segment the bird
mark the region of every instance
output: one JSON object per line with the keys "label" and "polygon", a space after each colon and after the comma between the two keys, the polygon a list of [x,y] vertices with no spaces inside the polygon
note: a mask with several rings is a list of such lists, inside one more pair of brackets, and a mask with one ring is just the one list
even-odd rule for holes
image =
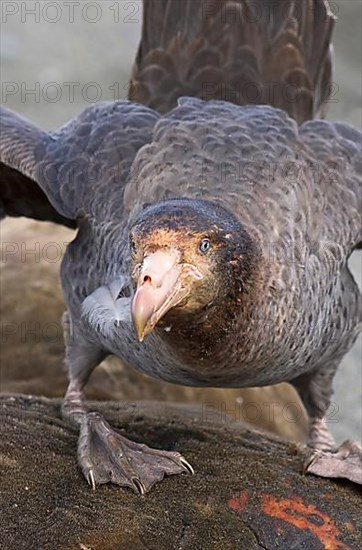
{"label": "bird", "polygon": [[183,385],[238,388],[288,382],[296,388],[308,413],[310,454],[304,471],[326,477],[343,477],[361,484],[362,451],[356,442],[347,441],[337,448],[326,422],[335,371],[360,332],[362,320],[362,297],[347,265],[349,255],[362,244],[361,195],[361,132],[346,123],[325,121],[332,80],[332,33],[335,21],[327,1],[265,0],[144,0],[142,35],[131,76],[129,99],[95,104],[55,132],[46,132],[5,107],[1,107],[0,170],[0,216],[26,216],[75,228],[77,232],[63,258],[60,275],[67,310],[63,318],[69,383],[62,407],[62,416],[78,428],[78,465],[92,488],[109,482],[144,494],[167,475],[195,472],[181,453],[152,448],[130,440],[110,425],[100,413],[88,410],[84,392],[90,374],[111,353],[147,375]]}

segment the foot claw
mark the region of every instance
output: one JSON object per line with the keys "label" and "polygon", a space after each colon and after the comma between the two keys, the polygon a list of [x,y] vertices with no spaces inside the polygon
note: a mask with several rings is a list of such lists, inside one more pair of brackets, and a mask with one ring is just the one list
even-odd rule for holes
{"label": "foot claw", "polygon": [[305,461],[303,465],[303,474],[308,473],[308,469],[319,459],[323,452],[323,451],[316,449],[310,455]]}
{"label": "foot claw", "polygon": [[89,470],[88,474],[86,474],[86,479],[89,485],[91,485],[92,489],[95,490],[96,488],[96,484],[93,470]]}
{"label": "foot claw", "polygon": [[179,459],[181,464],[190,475],[194,475],[194,470],[190,463],[180,455]]}
{"label": "foot claw", "polygon": [[135,493],[136,492],[137,492],[142,495],[143,495],[147,492],[146,488],[142,482],[137,478],[133,478],[133,483],[136,489]]}

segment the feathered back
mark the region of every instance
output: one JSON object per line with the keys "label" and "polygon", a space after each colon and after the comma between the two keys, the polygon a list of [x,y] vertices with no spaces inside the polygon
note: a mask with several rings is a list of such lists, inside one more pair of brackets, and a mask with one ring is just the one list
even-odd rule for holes
{"label": "feathered back", "polygon": [[185,95],[206,99],[220,99],[241,105],[250,104],[268,104],[283,109],[300,123],[316,117],[323,117],[331,88],[331,36],[335,21],[326,0],[178,0],[144,0],[144,8],[142,36],[131,78],[130,99],[145,104],[164,114],[175,107],[178,98]]}

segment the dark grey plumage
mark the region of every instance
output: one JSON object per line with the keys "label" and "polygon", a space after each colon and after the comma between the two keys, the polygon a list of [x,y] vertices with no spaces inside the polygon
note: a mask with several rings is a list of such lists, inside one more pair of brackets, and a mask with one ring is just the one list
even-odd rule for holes
{"label": "dark grey plumage", "polygon": [[269,104],[283,109],[300,123],[306,120],[323,116],[332,88],[331,37],[335,21],[325,0],[318,0],[298,2],[294,0],[230,0],[212,0],[201,2],[190,0],[144,0],[144,14],[141,40],[131,78],[130,99],[147,105],[162,113],[166,113],[176,106],[178,98],[186,95],[203,99],[223,99],[240,105],[253,104]]}
{"label": "dark grey plumage", "polygon": [[[344,354],[350,349],[361,327],[362,299],[347,266],[348,255],[362,242],[361,203],[361,133],[346,124],[318,120],[306,122],[300,126],[284,111],[270,106],[238,106],[228,102],[181,98],[176,107],[163,117],[148,107],[125,101],[100,104],[89,109],[55,133],[45,133],[4,108],[1,112],[1,196],[3,213],[10,215],[27,215],[79,227],[76,239],[68,247],[60,272],[69,314],[65,322],[70,383],[62,413],[80,424],[79,463],[92,486],[109,481],[145,492],[166,473],[177,473],[191,468],[180,455],[141,448],[119,436],[109,442],[110,427],[100,418],[85,411],[82,391],[93,368],[109,353],[116,354],[132,366],[154,376],[182,384],[237,387],[263,385],[289,380],[301,395],[311,419],[310,444],[316,448],[330,448],[333,444],[323,419],[329,404],[334,373]],[[135,232],[143,244],[158,227],[148,206],[160,202],[160,216],[166,216],[165,234],[173,235],[179,219],[185,226],[179,245],[190,246],[187,236],[207,231],[226,246],[227,238],[235,254],[211,281],[218,288],[215,300],[187,316],[181,306],[165,316],[165,324],[160,323],[141,344],[137,338],[129,313],[135,289],[134,276],[136,261],[130,250],[129,235]],[[322,106],[312,95],[330,73],[329,41],[331,25],[324,1],[313,2],[314,12],[324,6],[325,26],[312,25],[317,45],[324,27],[318,67],[313,68],[308,96],[312,103],[311,111],[304,100],[290,109],[297,120],[310,118]],[[178,18],[167,26],[168,38],[178,36],[177,56],[199,30],[201,2],[177,2]],[[171,0],[146,3],[144,28],[160,15],[160,5],[170,17]],[[283,19],[272,24],[258,23],[259,40],[284,33]],[[256,29],[244,22],[242,26],[232,25],[238,39],[254,43]],[[190,23],[194,22],[189,34],[177,35],[178,21]],[[158,38],[149,39],[149,28],[144,37],[149,49],[156,48]],[[310,20],[311,2],[304,4],[302,21]],[[233,268],[240,276],[240,289],[234,290]],[[144,468],[134,462],[141,449],[144,453]],[[216,305],[225,285],[225,306]],[[125,458],[113,465],[120,446]],[[357,467],[346,476],[358,482]],[[330,475],[346,475],[338,473],[331,461]],[[221,33],[214,32],[216,52]],[[293,10],[295,2],[279,3]],[[176,95],[184,91],[178,79]],[[248,1],[234,3],[247,9]],[[142,44],[136,62],[141,64]],[[243,231],[251,243],[242,240]]]}

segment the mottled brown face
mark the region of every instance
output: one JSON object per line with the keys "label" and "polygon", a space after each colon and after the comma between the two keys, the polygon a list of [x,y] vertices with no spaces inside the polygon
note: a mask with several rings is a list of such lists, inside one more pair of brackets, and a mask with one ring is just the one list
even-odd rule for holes
{"label": "mottled brown face", "polygon": [[134,226],[130,236],[133,255],[133,278],[137,288],[132,304],[132,315],[138,338],[142,341],[162,319],[164,324],[187,318],[191,322],[197,313],[230,295],[230,290],[241,289],[242,284],[238,281],[237,273],[242,263],[242,247],[239,241],[243,242],[239,227],[235,227],[235,221],[225,210],[204,201],[173,200],[158,204],[146,210]]}

